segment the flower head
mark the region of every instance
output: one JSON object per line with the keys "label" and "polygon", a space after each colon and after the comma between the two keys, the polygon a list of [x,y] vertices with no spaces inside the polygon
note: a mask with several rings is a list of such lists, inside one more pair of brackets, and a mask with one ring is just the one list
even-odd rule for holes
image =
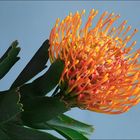
{"label": "flower head", "polygon": [[103,13],[97,23],[93,28],[92,25],[92,21],[99,11],[91,10],[86,24],[82,28],[82,17],[86,11],[84,9],[81,13],[77,12],[73,15],[71,12],[64,20],[60,21],[58,18],[51,32],[49,40],[50,42],[50,46],[49,55],[52,62],[58,58],[62,59],[65,63],[65,68],[60,81],[60,86],[64,89],[62,98],[63,97],[65,101],[67,98],[71,97],[72,103],[77,105],[79,107],[90,110],[102,113],[113,114],[119,114],[127,111],[133,106],[140,102],[140,65],[138,61],[140,54],[139,50],[135,51],[131,51],[137,42],[135,41],[131,43],[130,41],[137,31],[136,28],[129,36],[128,33],[132,26],[125,27],[127,22],[126,20],[121,23],[117,28],[113,26],[114,23],[120,16],[113,13],[109,14],[106,12]]}

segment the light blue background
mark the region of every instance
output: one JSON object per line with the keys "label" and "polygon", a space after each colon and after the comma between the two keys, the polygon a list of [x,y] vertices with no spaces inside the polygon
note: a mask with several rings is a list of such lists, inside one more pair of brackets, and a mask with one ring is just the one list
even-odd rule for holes
{"label": "light blue background", "polygon": [[[3,54],[13,40],[18,39],[19,42],[22,49],[20,53],[21,59],[5,77],[5,78],[0,81],[0,90],[4,90],[8,88],[14,80],[19,73],[27,63],[45,39],[49,37],[49,34],[54,24],[57,17],[63,19],[70,12],[75,12],[78,10],[86,9],[87,15],[92,8],[99,10],[99,16],[102,12],[106,10],[110,12],[114,11],[113,12],[121,14],[121,18],[119,21],[126,19],[128,20],[130,25],[134,28],[138,28],[140,31],[140,2],[132,1],[125,1],[121,2],[109,1],[108,2],[104,1],[80,1],[82,2],[74,1],[65,1],[52,1],[37,2],[33,1],[27,2],[0,2],[0,56]],[[119,115],[108,115],[102,114],[76,109],[69,111],[68,114],[73,117],[93,125],[95,126],[95,131],[91,138],[94,139],[140,139],[140,104],[134,107],[127,113]],[[137,48],[140,48],[140,32],[133,38],[138,41]]]}

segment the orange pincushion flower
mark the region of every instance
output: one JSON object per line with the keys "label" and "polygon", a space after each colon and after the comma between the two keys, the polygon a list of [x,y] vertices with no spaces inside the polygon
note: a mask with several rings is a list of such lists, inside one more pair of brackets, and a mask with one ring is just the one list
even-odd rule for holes
{"label": "orange pincushion flower", "polygon": [[98,112],[110,114],[117,114],[125,112],[129,110],[133,106],[140,102],[140,65],[138,61],[140,55],[140,51],[130,52],[137,42],[135,41],[129,46],[127,45],[131,39],[137,31],[135,28],[131,35],[127,35],[132,26],[125,27],[127,22],[128,21],[124,21],[116,28],[112,27],[113,23],[120,17],[119,15],[109,14],[106,12],[103,13],[94,28],[91,28],[93,19],[99,13],[93,9],[90,13],[87,21],[84,27],[81,27],[82,21],[82,17],[85,12],[84,10],[80,13],[76,12],[73,16],[71,12],[65,19],[60,22],[57,20],[55,25],[52,30],[50,36],[50,51],[49,49],[50,60],[53,62],[58,58],[62,59],[65,63],[65,68],[60,81],[60,88],[65,82],[68,86],[63,93],[63,98],[67,97],[71,97],[74,99],[76,105],[82,108]]}

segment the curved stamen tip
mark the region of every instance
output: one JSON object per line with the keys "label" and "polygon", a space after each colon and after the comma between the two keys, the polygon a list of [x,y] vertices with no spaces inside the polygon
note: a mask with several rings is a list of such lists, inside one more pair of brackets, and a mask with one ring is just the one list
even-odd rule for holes
{"label": "curved stamen tip", "polygon": [[108,11],[105,11],[104,14],[107,15],[108,13]]}
{"label": "curved stamen tip", "polygon": [[128,30],[132,29],[131,28],[130,24],[128,27]]}
{"label": "curved stamen tip", "polygon": [[116,18],[120,18],[120,14],[119,13],[116,17]]}
{"label": "curved stamen tip", "polygon": [[90,12],[91,14],[94,13],[95,10],[93,8]]}
{"label": "curved stamen tip", "polygon": [[98,14],[98,10],[96,10],[95,13],[96,16]]}
{"label": "curved stamen tip", "polygon": [[128,21],[126,20],[124,20],[124,24],[127,24]]}
{"label": "curved stamen tip", "polygon": [[86,10],[84,10],[86,9],[82,10],[82,15],[85,14]]}
{"label": "curved stamen tip", "polygon": [[134,41],[133,44],[133,46],[136,45],[137,41]]}
{"label": "curved stamen tip", "polygon": [[60,19],[61,18],[57,18],[56,23],[57,25],[59,23]]}
{"label": "curved stamen tip", "polygon": [[138,31],[138,29],[134,29],[134,32],[137,33]]}
{"label": "curved stamen tip", "polygon": [[70,18],[72,16],[72,12],[70,12],[69,14]]}
{"label": "curved stamen tip", "polygon": [[76,11],[76,14],[79,14],[79,11]]}
{"label": "curved stamen tip", "polygon": [[112,12],[111,14],[113,17],[114,13],[114,12]]}

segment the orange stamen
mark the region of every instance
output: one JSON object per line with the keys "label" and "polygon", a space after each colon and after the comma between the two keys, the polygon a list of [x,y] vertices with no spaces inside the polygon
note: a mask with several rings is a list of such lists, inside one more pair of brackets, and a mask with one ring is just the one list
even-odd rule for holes
{"label": "orange stamen", "polygon": [[131,28],[131,26],[125,27],[127,22],[126,20],[121,23],[117,28],[113,26],[114,22],[120,18],[120,15],[114,15],[114,13],[108,14],[108,12],[103,13],[95,26],[96,27],[92,27],[93,20],[99,12],[93,9],[90,13],[86,23],[84,27],[81,27],[82,23],[82,17],[85,13],[85,9],[81,13],[77,12],[74,14],[70,13],[65,19],[60,22],[59,18],[55,24],[50,34],[50,39],[49,37],[50,44],[49,55],[51,62],[52,62],[59,58],[65,62],[65,67],[61,77],[60,83],[68,83],[68,87],[63,95],[65,101],[65,96],[75,97],[76,101],[74,99],[74,105],[76,104],[78,107],[102,113],[111,114],[119,114],[127,111],[133,106],[140,102],[140,64],[138,60],[140,57],[140,49],[135,52],[131,52],[135,45],[137,41],[133,41],[130,46],[127,46],[127,43],[131,41],[131,40],[138,30],[136,28],[131,35],[127,35]]}

